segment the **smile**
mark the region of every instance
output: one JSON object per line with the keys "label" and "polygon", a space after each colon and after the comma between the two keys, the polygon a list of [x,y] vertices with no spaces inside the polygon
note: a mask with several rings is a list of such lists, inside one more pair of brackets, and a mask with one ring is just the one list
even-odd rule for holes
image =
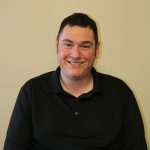
{"label": "smile", "polygon": [[69,64],[76,65],[80,65],[84,63],[85,62],[80,62],[68,61]]}

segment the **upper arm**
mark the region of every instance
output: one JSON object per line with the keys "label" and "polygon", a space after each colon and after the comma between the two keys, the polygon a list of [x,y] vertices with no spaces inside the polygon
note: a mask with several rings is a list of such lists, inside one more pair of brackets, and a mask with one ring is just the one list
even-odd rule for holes
{"label": "upper arm", "polygon": [[137,102],[133,93],[129,88],[126,92],[126,93],[123,111],[124,111],[123,114],[122,123],[123,121],[122,130],[122,137],[121,144],[123,149],[132,149],[141,150],[145,150],[147,149],[146,144],[144,129],[143,121],[142,118]]}
{"label": "upper arm", "polygon": [[27,86],[23,86],[20,91],[17,98],[13,111],[10,121],[6,137],[4,146],[4,150],[27,150],[29,146],[31,138],[32,131],[32,127],[31,104],[31,98],[29,85],[25,85]]}

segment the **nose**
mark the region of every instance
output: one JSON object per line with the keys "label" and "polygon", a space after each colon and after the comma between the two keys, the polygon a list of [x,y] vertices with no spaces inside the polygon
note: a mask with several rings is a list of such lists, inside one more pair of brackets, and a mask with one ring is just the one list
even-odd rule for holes
{"label": "nose", "polygon": [[79,58],[80,54],[80,50],[78,46],[74,46],[71,51],[71,57],[75,58]]}

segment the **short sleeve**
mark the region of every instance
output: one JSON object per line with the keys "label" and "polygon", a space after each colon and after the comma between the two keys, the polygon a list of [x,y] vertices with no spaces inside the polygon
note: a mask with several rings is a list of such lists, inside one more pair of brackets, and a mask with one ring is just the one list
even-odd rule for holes
{"label": "short sleeve", "polygon": [[13,111],[10,121],[4,145],[4,150],[27,150],[30,144],[31,135],[32,131],[32,118],[31,111],[32,113],[31,102],[31,87],[29,82],[27,82],[21,89],[18,95]]}
{"label": "short sleeve", "polygon": [[124,104],[123,108],[122,129],[121,142],[121,146],[123,150],[147,150],[146,142],[145,138],[144,127],[142,117],[135,97],[132,91],[128,88],[127,87],[125,94]]}

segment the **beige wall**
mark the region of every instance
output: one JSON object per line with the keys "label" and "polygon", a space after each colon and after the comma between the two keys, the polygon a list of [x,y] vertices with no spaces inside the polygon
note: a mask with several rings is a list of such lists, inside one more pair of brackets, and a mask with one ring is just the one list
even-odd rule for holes
{"label": "beige wall", "polygon": [[84,12],[89,14],[95,18],[101,28],[102,50],[102,54],[100,60],[97,61],[96,66],[99,71],[122,78],[134,91],[141,109],[145,125],[147,141],[150,139],[149,135],[150,131],[150,108],[149,110],[150,102],[150,44],[150,0],[73,0],[25,0],[0,0],[0,149],[2,149],[3,144],[9,120],[18,92],[23,83],[32,77],[36,76],[45,72],[55,69],[57,65],[55,45],[55,39],[61,20],[68,15],[74,12]]}

